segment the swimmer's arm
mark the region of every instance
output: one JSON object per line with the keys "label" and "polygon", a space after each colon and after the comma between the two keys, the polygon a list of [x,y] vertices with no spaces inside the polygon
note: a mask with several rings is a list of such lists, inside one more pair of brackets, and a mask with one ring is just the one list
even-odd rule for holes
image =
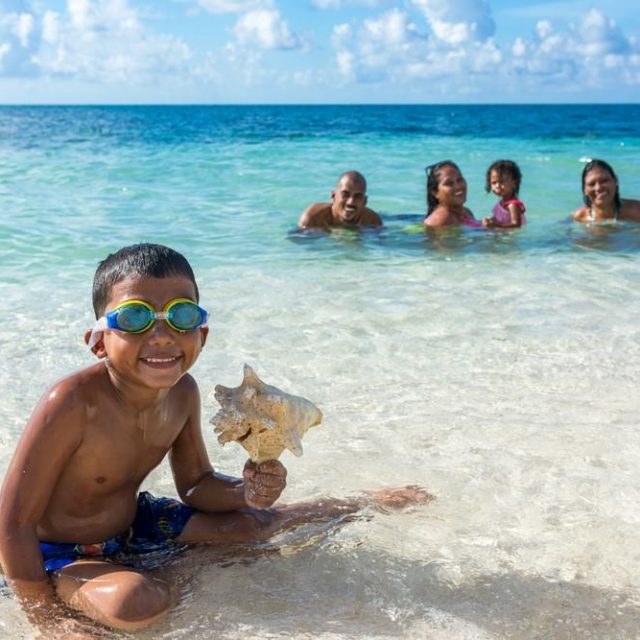
{"label": "swimmer's arm", "polygon": [[258,508],[268,508],[277,500],[285,486],[286,472],[282,464],[276,461],[256,465],[250,461],[245,465],[242,478],[227,476],[214,471],[207,453],[201,429],[200,404],[200,396],[195,381],[191,380],[189,394],[189,414],[184,426],[173,444],[169,454],[169,458],[177,490],[182,501],[198,510],[208,512],[229,512],[250,506]]}
{"label": "swimmer's arm", "polygon": [[503,228],[518,228],[522,226],[522,210],[520,206],[516,203],[512,203],[507,205],[507,209],[510,215],[510,223],[500,223],[496,222],[495,226]]}
{"label": "swimmer's arm", "polygon": [[[37,534],[37,525],[45,512],[58,478],[70,458],[79,445],[82,435],[82,412],[76,393],[75,384],[66,380],[51,388],[37,406],[28,423],[7,471],[0,495],[0,559],[6,578],[30,617],[43,610],[42,606],[34,608],[33,604],[55,606],[55,599],[53,590],[45,572]],[[40,626],[44,620],[31,620]]]}
{"label": "swimmer's arm", "polygon": [[[495,219],[495,217],[483,219],[482,224],[485,226],[495,228],[518,228],[522,226],[522,211],[520,206],[514,203],[506,205],[510,215],[510,221],[505,223]],[[487,220],[488,224],[485,224],[485,220]]]}

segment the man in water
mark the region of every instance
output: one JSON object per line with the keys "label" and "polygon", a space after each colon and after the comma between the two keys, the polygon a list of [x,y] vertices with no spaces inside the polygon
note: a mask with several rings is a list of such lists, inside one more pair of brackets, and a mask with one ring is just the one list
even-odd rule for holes
{"label": "man in water", "polygon": [[366,180],[362,174],[356,171],[348,171],[339,176],[335,189],[331,192],[331,203],[315,203],[311,205],[303,212],[298,221],[298,227],[303,229],[312,228],[350,227],[365,226],[379,227],[383,224],[379,215],[374,211],[366,207],[367,200],[366,191]]}

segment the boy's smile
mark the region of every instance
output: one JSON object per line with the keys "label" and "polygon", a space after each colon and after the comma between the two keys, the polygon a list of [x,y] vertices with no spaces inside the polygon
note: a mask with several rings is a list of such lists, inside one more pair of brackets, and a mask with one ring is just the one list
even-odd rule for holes
{"label": "boy's smile", "polygon": [[[208,329],[204,326],[188,331],[178,331],[172,328],[165,319],[156,319],[148,330],[140,333],[129,333],[115,329],[105,329],[101,339],[96,346],[96,356],[105,357],[110,374],[116,383],[156,389],[168,389],[174,386],[195,362],[206,339]],[[178,299],[185,299],[195,302],[196,292],[193,283],[185,276],[176,275],[162,278],[146,277],[129,277],[115,284],[111,289],[105,313],[129,301],[142,301],[160,313],[169,302]]]}

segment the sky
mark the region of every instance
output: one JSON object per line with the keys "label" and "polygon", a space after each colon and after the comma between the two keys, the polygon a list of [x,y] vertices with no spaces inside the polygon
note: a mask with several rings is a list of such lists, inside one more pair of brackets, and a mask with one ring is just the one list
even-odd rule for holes
{"label": "sky", "polygon": [[534,103],[640,102],[640,13],[637,0],[551,0],[0,0],[0,104],[177,104]]}

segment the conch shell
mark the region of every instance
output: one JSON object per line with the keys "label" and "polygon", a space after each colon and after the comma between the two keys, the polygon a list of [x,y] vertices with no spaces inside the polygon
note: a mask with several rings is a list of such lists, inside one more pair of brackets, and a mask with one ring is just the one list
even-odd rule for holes
{"label": "conch shell", "polygon": [[257,463],[277,459],[286,447],[296,456],[302,456],[302,437],[310,427],[320,424],[322,417],[321,411],[310,401],[302,397],[291,395],[261,381],[251,367],[245,363],[243,383],[235,389],[217,385],[213,395],[222,407],[211,420],[221,445],[236,439],[247,451],[252,461]]}

